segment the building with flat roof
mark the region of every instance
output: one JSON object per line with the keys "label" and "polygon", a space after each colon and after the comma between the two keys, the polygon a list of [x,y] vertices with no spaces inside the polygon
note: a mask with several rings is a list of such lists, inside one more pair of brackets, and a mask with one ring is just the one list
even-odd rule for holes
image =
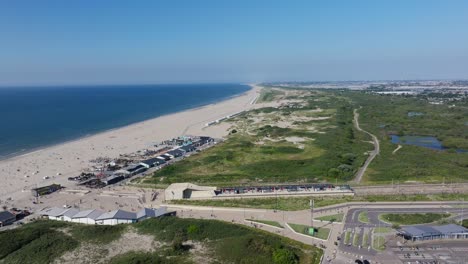
{"label": "building with flat roof", "polygon": [[216,187],[204,186],[199,186],[194,184],[188,183],[174,183],[169,186],[165,191],[165,199],[168,200],[186,199],[195,198],[211,198],[216,196],[215,189],[216,191]]}
{"label": "building with flat roof", "polygon": [[8,211],[4,211],[0,212],[0,227],[11,224],[16,220],[16,216],[12,213]]}
{"label": "building with flat roof", "polygon": [[431,240],[436,239],[468,239],[468,229],[462,226],[454,224],[447,224],[449,225],[433,226],[429,225],[407,226],[401,228],[397,233],[405,238],[405,239],[413,241]]}

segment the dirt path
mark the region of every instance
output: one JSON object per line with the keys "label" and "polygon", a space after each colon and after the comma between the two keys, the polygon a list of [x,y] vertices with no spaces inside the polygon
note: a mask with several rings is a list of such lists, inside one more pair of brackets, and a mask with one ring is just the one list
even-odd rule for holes
{"label": "dirt path", "polygon": [[392,154],[395,154],[398,150],[402,148],[402,145],[398,145],[398,147],[394,150],[393,150]]}
{"label": "dirt path", "polygon": [[358,109],[354,109],[353,114],[354,112],[354,122],[353,122],[357,130],[361,131],[371,136],[374,146],[374,150],[372,151],[362,167],[359,169],[355,176],[354,182],[356,183],[360,183],[365,172],[367,168],[372,161],[380,152],[380,145],[379,141],[376,136],[367,131],[363,130],[359,125],[359,116]]}

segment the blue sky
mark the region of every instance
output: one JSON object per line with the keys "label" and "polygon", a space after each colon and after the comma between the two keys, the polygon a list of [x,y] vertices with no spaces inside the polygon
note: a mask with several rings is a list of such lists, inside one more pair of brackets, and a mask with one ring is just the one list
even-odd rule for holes
{"label": "blue sky", "polygon": [[468,1],[393,0],[383,1],[253,1],[188,1],[171,0],[165,1],[98,1],[24,1],[0,1],[0,85],[158,83],[219,82],[255,82],[285,80],[307,81],[334,80],[429,79],[468,78]]}

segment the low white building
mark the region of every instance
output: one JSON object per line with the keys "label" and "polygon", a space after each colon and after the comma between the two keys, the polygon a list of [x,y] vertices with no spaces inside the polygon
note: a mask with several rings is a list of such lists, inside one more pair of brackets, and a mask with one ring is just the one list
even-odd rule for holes
{"label": "low white building", "polygon": [[51,220],[59,220],[64,221],[64,213],[71,209],[66,208],[52,207],[50,208],[46,208],[41,211],[40,210],[40,215],[45,218],[47,218]]}
{"label": "low white building", "polygon": [[188,183],[174,183],[169,186],[165,191],[165,200],[187,199],[194,198],[211,198],[216,196],[215,189],[216,191],[216,187],[204,186],[199,186],[194,184]]}
{"label": "low white building", "polygon": [[81,211],[73,216],[72,221],[73,222],[77,223],[90,224],[96,224],[96,219],[103,214],[104,214],[104,212],[99,210],[94,209],[91,210],[87,210]]}
{"label": "low white building", "polygon": [[137,217],[136,213],[124,211],[125,210],[113,210],[115,211],[108,212],[101,215],[96,219],[96,224],[101,225],[111,225],[124,224],[133,223],[137,222]]}
{"label": "low white building", "polygon": [[72,208],[63,213],[62,220],[64,221],[71,222],[73,218],[73,216],[77,214],[78,212],[79,214],[79,210],[74,208]]}

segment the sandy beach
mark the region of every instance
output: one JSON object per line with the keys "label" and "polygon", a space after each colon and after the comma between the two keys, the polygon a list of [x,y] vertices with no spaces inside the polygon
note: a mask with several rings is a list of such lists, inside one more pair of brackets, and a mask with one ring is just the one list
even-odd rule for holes
{"label": "sandy beach", "polygon": [[[260,87],[252,85],[252,89],[236,97],[217,103],[198,108],[163,116],[98,134],[46,148],[23,155],[0,161],[0,204],[4,204],[4,201],[9,200],[8,203],[13,205],[20,201],[32,200],[30,189],[35,187],[48,185],[54,183],[60,184],[66,187],[74,188],[76,183],[67,181],[68,177],[77,176],[85,169],[91,166],[90,160],[100,157],[118,158],[120,154],[127,154],[142,150],[162,141],[186,134],[191,135],[205,135],[219,138],[227,135],[229,126],[223,123],[205,128],[206,123],[243,110],[247,110],[260,106],[251,104],[259,94]],[[47,175],[50,179],[44,179]]]}

